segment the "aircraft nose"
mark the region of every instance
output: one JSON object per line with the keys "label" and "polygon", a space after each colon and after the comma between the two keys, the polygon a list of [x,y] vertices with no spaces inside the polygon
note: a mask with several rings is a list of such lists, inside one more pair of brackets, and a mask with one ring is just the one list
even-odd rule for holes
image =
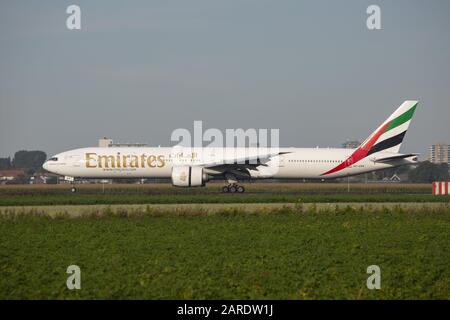
{"label": "aircraft nose", "polygon": [[48,171],[48,162],[47,161],[42,165],[43,169],[44,169]]}

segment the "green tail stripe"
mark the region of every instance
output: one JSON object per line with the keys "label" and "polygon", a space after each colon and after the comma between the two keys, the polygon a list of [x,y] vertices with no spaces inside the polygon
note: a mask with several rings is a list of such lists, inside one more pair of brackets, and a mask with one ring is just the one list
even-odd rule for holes
{"label": "green tail stripe", "polygon": [[414,105],[414,106],[410,108],[410,109],[391,121],[391,122],[384,132],[386,132],[397,127],[411,119],[415,111],[417,104]]}

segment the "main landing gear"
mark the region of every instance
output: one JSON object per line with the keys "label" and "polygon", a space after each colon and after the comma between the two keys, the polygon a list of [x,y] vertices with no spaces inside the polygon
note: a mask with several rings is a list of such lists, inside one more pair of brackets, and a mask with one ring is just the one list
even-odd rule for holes
{"label": "main landing gear", "polygon": [[223,193],[241,193],[245,192],[245,188],[243,186],[236,184],[230,184],[228,185],[223,187],[222,190]]}

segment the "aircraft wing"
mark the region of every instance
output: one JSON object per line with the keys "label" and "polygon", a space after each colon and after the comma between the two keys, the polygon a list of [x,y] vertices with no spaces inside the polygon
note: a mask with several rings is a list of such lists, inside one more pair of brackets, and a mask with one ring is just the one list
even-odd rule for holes
{"label": "aircraft wing", "polygon": [[244,156],[240,156],[236,157],[232,155],[224,155],[222,160],[205,161],[198,165],[206,168],[221,167],[248,167],[267,166],[267,162],[273,158],[280,155],[285,154],[290,152],[268,152],[266,153],[256,154]]}
{"label": "aircraft wing", "polygon": [[243,157],[231,157],[227,156],[223,158],[223,161],[207,161],[201,164],[209,174],[214,175],[222,175],[220,174],[230,175],[236,177],[247,178],[251,177],[250,170],[256,170],[260,171],[260,167],[267,167],[269,166],[268,162],[283,154],[290,153],[288,152],[269,152],[263,153],[250,155]]}

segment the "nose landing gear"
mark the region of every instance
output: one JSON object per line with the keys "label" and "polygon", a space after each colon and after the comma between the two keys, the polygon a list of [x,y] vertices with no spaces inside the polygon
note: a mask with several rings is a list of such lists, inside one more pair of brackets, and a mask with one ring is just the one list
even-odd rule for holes
{"label": "nose landing gear", "polygon": [[76,193],[77,189],[76,190],[75,184],[76,182],[74,177],[69,176],[65,176],[64,179],[66,181],[70,182],[71,186],[71,191],[72,193]]}
{"label": "nose landing gear", "polygon": [[228,186],[224,186],[222,189],[222,192],[225,193],[241,193],[245,192],[245,188],[243,186],[233,183],[235,184],[229,184]]}

